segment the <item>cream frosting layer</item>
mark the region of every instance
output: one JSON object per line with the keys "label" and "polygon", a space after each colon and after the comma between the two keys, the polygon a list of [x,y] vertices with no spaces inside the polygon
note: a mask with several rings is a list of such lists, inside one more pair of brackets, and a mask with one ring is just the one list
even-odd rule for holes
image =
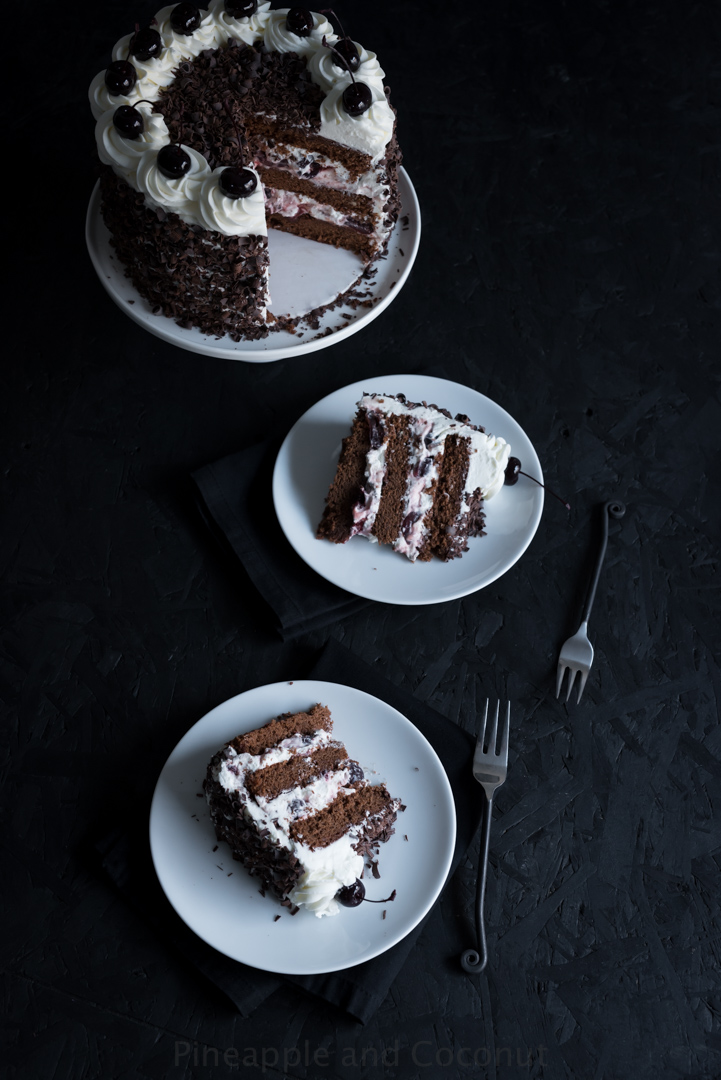
{"label": "cream frosting layer", "polygon": [[[136,105],[140,100],[156,102],[163,88],[171,84],[181,61],[195,57],[204,51],[224,46],[231,38],[251,44],[261,38],[269,50],[297,53],[305,58],[311,78],[327,93],[321,107],[321,136],[355,149],[369,156],[373,165],[380,161],[393,134],[394,115],[386,99],[383,84],[384,73],[375,55],[357,45],[362,65],[354,77],[370,86],[373,96],[372,106],[359,117],[352,117],[344,110],[342,92],[351,80],[349,73],[334,61],[330,50],[323,45],[323,37],[331,45],[339,40],[325,16],[313,12],[314,28],[307,37],[301,37],[288,29],[286,24],[289,8],[270,10],[270,3],[262,3],[254,15],[246,19],[236,19],[226,14],[224,0],[213,0],[197,30],[191,35],[178,34],[172,27],[169,18],[175,4],[162,8],[154,18],[164,46],[161,55],[144,62],[128,55],[131,35],[126,35],[117,42],[112,52],[113,60],[129,59],[137,71],[138,81],[128,95],[111,95],[104,84],[105,71],[98,73],[91,83],[89,91],[90,104],[96,121],[96,138],[101,159],[138,191],[137,176],[141,158],[146,146],[139,152],[125,145],[135,142],[119,136],[120,144],[108,133],[115,110],[121,105]],[[203,223],[208,227],[228,235],[238,235],[236,221],[218,199],[206,199],[203,215],[193,199],[186,203],[173,196],[167,205],[161,200],[157,204],[176,213],[189,224]],[[152,149],[157,150],[158,129],[154,127]],[[213,223],[207,225],[205,213]]]}

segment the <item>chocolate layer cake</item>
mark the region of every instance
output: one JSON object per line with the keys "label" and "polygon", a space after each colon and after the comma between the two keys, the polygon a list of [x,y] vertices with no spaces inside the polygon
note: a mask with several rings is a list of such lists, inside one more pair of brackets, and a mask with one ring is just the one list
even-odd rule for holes
{"label": "chocolate layer cake", "polygon": [[332,737],[332,720],[328,708],[318,703],[306,712],[282,715],[266,725],[232,740],[211,759],[203,785],[217,837],[230,845],[234,857],[293,910],[302,905],[319,917],[338,913],[337,891],[352,885],[362,876],[365,856],[371,857],[379,843],[390,838],[401,800],[391,798],[384,785],[370,785],[357,761],[350,759],[343,744]]}
{"label": "chocolate layer cake", "polygon": [[348,38],[340,38],[323,15],[298,8],[271,10],[269,4],[214,0],[208,10],[184,3],[161,9],[151,25],[118,41],[110,67],[97,75],[90,88],[101,176],[102,212],[116,250],[137,290],[157,308],[183,325],[236,339],[266,335],[269,321],[267,229],[272,228],[351,250],[366,264],[381,256],[398,215],[397,173],[401,158],[395,135],[395,116],[376,56]]}
{"label": "chocolate layer cake", "polygon": [[326,507],[316,536],[342,544],[357,535],[388,545],[411,560],[429,561],[434,555],[446,562],[468,551],[467,539],[484,534],[483,502],[497,493],[503,485],[511,447],[502,439],[488,434],[460,413],[454,418],[447,410],[422,403],[408,402],[403,395],[365,395],[359,403],[350,435],[343,440],[338,466],[326,500]]}

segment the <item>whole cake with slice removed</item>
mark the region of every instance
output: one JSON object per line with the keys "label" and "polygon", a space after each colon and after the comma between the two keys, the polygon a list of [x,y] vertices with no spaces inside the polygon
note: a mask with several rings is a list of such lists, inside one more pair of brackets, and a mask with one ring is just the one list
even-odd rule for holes
{"label": "whole cake with slice removed", "polygon": [[504,439],[490,435],[464,415],[453,416],[448,410],[430,404],[409,402],[403,395],[366,394],[359,402],[350,435],[344,438],[335,477],[330,488],[316,537],[341,544],[356,536],[389,545],[412,561],[428,561],[435,556],[446,562],[468,551],[468,538],[484,535],[484,501],[494,497],[503,485],[511,447]]}
{"label": "whole cake with slice removed", "polygon": [[156,308],[182,325],[237,339],[263,337],[276,322],[270,313],[268,229],[276,229],[352,251],[360,257],[358,273],[382,254],[399,213],[398,173],[401,157],[395,134],[395,115],[377,56],[335,29],[325,16],[299,7],[275,9],[256,0],[214,0],[206,10],[185,2],[163,8],[149,24],[118,40],[108,67],[94,78],[89,91],[101,168],[101,211],[117,254],[138,292]]}
{"label": "whole cake with slice removed", "polygon": [[358,762],[349,757],[343,743],[332,736],[333,722],[328,708],[318,703],[307,711],[283,715],[261,727],[237,737],[216,753],[208,766],[204,789],[217,837],[230,845],[234,856],[294,913],[301,905],[319,917],[338,913],[338,894],[353,888],[362,876],[366,859],[373,860],[380,843],[389,839],[401,802],[391,796],[383,784],[370,784]]}

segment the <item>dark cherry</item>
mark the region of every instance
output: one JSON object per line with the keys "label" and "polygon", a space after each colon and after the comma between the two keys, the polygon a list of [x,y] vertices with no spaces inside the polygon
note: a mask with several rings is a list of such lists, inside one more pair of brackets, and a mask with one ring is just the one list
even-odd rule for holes
{"label": "dark cherry", "polygon": [[169,144],[162,147],[158,153],[157,164],[161,173],[168,178],[175,179],[182,177],[190,170],[191,164],[190,156],[179,145]]}
{"label": "dark cherry", "polygon": [[225,10],[227,14],[234,18],[240,18],[249,17],[256,13],[258,8],[258,0],[226,0],[225,5]]}
{"label": "dark cherry", "polygon": [[334,46],[335,52],[341,56],[347,67],[351,71],[356,72],[360,66],[360,56],[354,42],[349,38],[345,37],[340,39]]}
{"label": "dark cherry", "polygon": [[137,81],[137,73],[133,65],[128,60],[119,60],[111,63],[105,73],[105,85],[111,95],[127,95],[133,88]]}
{"label": "dark cherry", "polygon": [[365,898],[365,888],[361,880],[357,879],[354,883],[344,887],[339,890],[336,895],[337,900],[344,906],[349,907],[354,907],[359,905]]}
{"label": "dark cherry", "polygon": [[117,131],[125,137],[129,139],[137,139],[142,133],[144,129],[144,121],[142,113],[133,106],[123,105],[117,108],[113,115],[113,123]]}
{"label": "dark cherry", "polygon": [[286,23],[288,30],[294,33],[298,36],[304,37],[309,36],[314,27],[314,22],[313,17],[310,11],[301,7],[294,7],[289,9],[287,16]]}
{"label": "dark cherry", "polygon": [[198,8],[192,4],[187,2],[182,2],[173,9],[170,15],[170,22],[173,29],[178,33],[188,36],[193,34],[196,29],[200,26],[201,20],[201,14]]}
{"label": "dark cherry", "polygon": [[365,895],[365,887],[363,883],[359,878],[354,883],[348,886],[341,888],[336,894],[336,898],[343,906],[350,907],[357,907],[361,902],[382,903],[386,903],[394,901],[397,894],[395,888],[392,892],[389,897],[378,900],[369,900]]}
{"label": "dark cherry", "polygon": [[342,97],[343,104],[346,111],[350,116],[356,117],[361,115],[369,109],[373,100],[372,92],[366,84],[358,82],[353,82],[346,87],[343,92]]}
{"label": "dark cherry", "polygon": [[232,199],[244,198],[250,195],[257,189],[257,179],[253,172],[245,168],[231,167],[224,168],[220,176],[219,185],[222,194]]}
{"label": "dark cherry", "polygon": [[522,471],[521,466],[521,462],[518,458],[511,456],[508,461],[504,476],[504,484],[511,486],[517,483],[519,475],[522,475],[547,491],[562,503],[567,510],[571,510],[570,503],[546,486],[528,474]]}
{"label": "dark cherry", "polygon": [[137,30],[131,39],[129,47],[130,54],[137,59],[141,61],[146,61],[158,56],[162,51],[162,40],[158,31],[150,27]]}
{"label": "dark cherry", "polygon": [[505,472],[504,481],[505,484],[511,486],[517,483],[521,468],[521,461],[515,457],[509,457]]}

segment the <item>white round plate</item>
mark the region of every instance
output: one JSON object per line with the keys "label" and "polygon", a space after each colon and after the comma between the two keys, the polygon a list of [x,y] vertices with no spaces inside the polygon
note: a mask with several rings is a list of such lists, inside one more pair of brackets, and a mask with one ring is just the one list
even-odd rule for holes
{"label": "white round plate", "polygon": [[524,471],[543,482],[539,459],[525,432],[505,410],[477,391],[453,382],[423,375],[386,375],[365,379],[328,395],[305,413],[289,432],[278,454],[273,477],[273,501],[282,530],[301,558],[322,577],[355,595],[377,601],[405,605],[438,603],[467,595],[492,583],[516,563],[529,545],[538,527],[544,502],[543,488],[521,476],[515,486],[506,486],[484,506],[487,535],[469,540],[469,552],[447,564],[435,559],[428,563],[412,562],[390,549],[357,536],[342,546],[315,537],[336,468],[342,439],[350,432],[358,401],[364,393],[405,394],[409,401],[424,401],[470,417],[471,421],[509,442]]}
{"label": "white round plate", "polygon": [[[92,262],[103,286],[124,313],[145,329],[166,341],[190,351],[216,357],[261,363],[302,355],[330,346],[351,336],[378,316],[395,298],[410,274],[420,242],[420,211],[416,193],[406,170],[401,168],[399,172],[400,215],[389,240],[386,255],[373,265],[378,272],[361,285],[375,303],[370,307],[341,306],[322,315],[318,329],[299,326],[297,333],[278,331],[261,340],[235,342],[228,337],[218,338],[206,335],[197,329],[184,329],[163,314],[154,314],[150,304],[142,298],[127,277],[110,243],[110,235],[101,217],[99,183],[92,193],[86,219],[86,242]],[[276,315],[301,315],[329,302],[359,279],[363,271],[363,262],[353,253],[274,230],[269,230],[271,311]]]}
{"label": "white round plate", "polygon": [[[153,861],[161,886],[176,912],[199,937],[227,956],[259,969],[286,974],[315,974],[344,969],[373,958],[403,939],[424,917],[438,897],[450,868],[455,841],[455,808],[448,778],[434,750],[413,724],[393,708],[369,694],[340,684],[308,680],[272,684],[247,691],[218,706],[196,723],[173,750],[157,782],[150,813],[150,843]],[[354,909],[342,909],[337,916],[318,918],[302,908],[294,917],[270,895],[260,896],[259,881],[232,859],[228,845],[217,841],[205,800],[198,797],[212,754],[237,735],[258,727],[282,713],[306,710],[318,701],[330,707],[336,733],[373,782],[384,781],[392,795],[400,798],[407,808],[398,815],[395,834],[379,850],[380,881],[366,873],[367,896],[383,900],[396,888],[396,900],[386,904],[364,903]]]}

